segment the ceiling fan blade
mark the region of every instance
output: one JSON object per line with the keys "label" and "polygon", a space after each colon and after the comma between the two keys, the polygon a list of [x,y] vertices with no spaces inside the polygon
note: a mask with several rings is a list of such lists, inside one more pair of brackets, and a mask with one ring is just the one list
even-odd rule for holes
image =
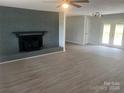
{"label": "ceiling fan blade", "polygon": [[58,5],[57,8],[59,8],[63,5]]}
{"label": "ceiling fan blade", "polygon": [[60,3],[57,7],[58,8],[62,6],[63,4],[64,3]]}
{"label": "ceiling fan blade", "polygon": [[82,6],[78,4],[77,4],[74,2],[70,2],[69,4],[74,6],[78,8],[81,8]]}
{"label": "ceiling fan blade", "polygon": [[58,0],[44,0],[41,2],[48,3],[60,3],[62,1]]}
{"label": "ceiling fan blade", "polygon": [[72,2],[81,3],[89,3],[89,0],[71,0]]}

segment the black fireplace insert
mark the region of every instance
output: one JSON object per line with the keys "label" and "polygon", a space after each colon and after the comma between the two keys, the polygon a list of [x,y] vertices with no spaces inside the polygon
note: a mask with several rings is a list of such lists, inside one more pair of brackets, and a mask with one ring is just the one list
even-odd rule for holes
{"label": "black fireplace insert", "polygon": [[43,44],[43,37],[47,31],[28,31],[24,32],[12,32],[18,37],[19,47],[19,52],[28,52],[33,51],[40,50],[44,47]]}

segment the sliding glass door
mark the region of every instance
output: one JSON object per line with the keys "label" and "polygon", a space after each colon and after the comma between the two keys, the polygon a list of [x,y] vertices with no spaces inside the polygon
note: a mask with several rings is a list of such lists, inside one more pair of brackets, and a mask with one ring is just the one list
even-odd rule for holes
{"label": "sliding glass door", "polygon": [[124,28],[124,24],[104,24],[103,27],[103,31],[102,40],[102,44],[108,45],[121,47],[122,46],[123,36]]}

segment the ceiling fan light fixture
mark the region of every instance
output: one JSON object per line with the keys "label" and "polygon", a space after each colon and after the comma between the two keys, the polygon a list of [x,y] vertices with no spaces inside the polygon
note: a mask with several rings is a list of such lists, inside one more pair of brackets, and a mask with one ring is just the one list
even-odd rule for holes
{"label": "ceiling fan light fixture", "polygon": [[63,2],[62,7],[65,9],[69,8],[69,4],[68,3],[64,3]]}

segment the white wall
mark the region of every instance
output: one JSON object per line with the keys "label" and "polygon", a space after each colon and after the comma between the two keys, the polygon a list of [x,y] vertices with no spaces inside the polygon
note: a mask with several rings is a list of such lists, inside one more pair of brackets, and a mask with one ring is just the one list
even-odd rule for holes
{"label": "white wall", "polygon": [[[89,35],[88,42],[91,44],[97,44],[97,45],[101,44],[103,31],[103,24],[105,23],[109,23],[113,24],[118,23],[124,23],[124,14],[112,14],[110,15],[105,15],[101,18],[91,17],[89,17]],[[123,39],[123,48],[124,46],[124,37]],[[112,29],[114,29],[113,26]]]}
{"label": "white wall", "polygon": [[93,17],[89,17],[89,29],[88,33],[89,31],[88,38],[89,36],[88,41],[88,43],[93,44],[99,44],[100,42],[100,37],[102,24],[100,23],[102,23],[100,19],[98,18]]}
{"label": "white wall", "polygon": [[66,41],[75,43],[83,45],[85,41],[86,36],[85,38],[84,35],[85,34],[89,34],[85,31],[83,30],[87,30],[86,26],[84,29],[84,23],[86,23],[87,25],[87,23],[84,16],[69,16],[67,17],[66,18]]}

